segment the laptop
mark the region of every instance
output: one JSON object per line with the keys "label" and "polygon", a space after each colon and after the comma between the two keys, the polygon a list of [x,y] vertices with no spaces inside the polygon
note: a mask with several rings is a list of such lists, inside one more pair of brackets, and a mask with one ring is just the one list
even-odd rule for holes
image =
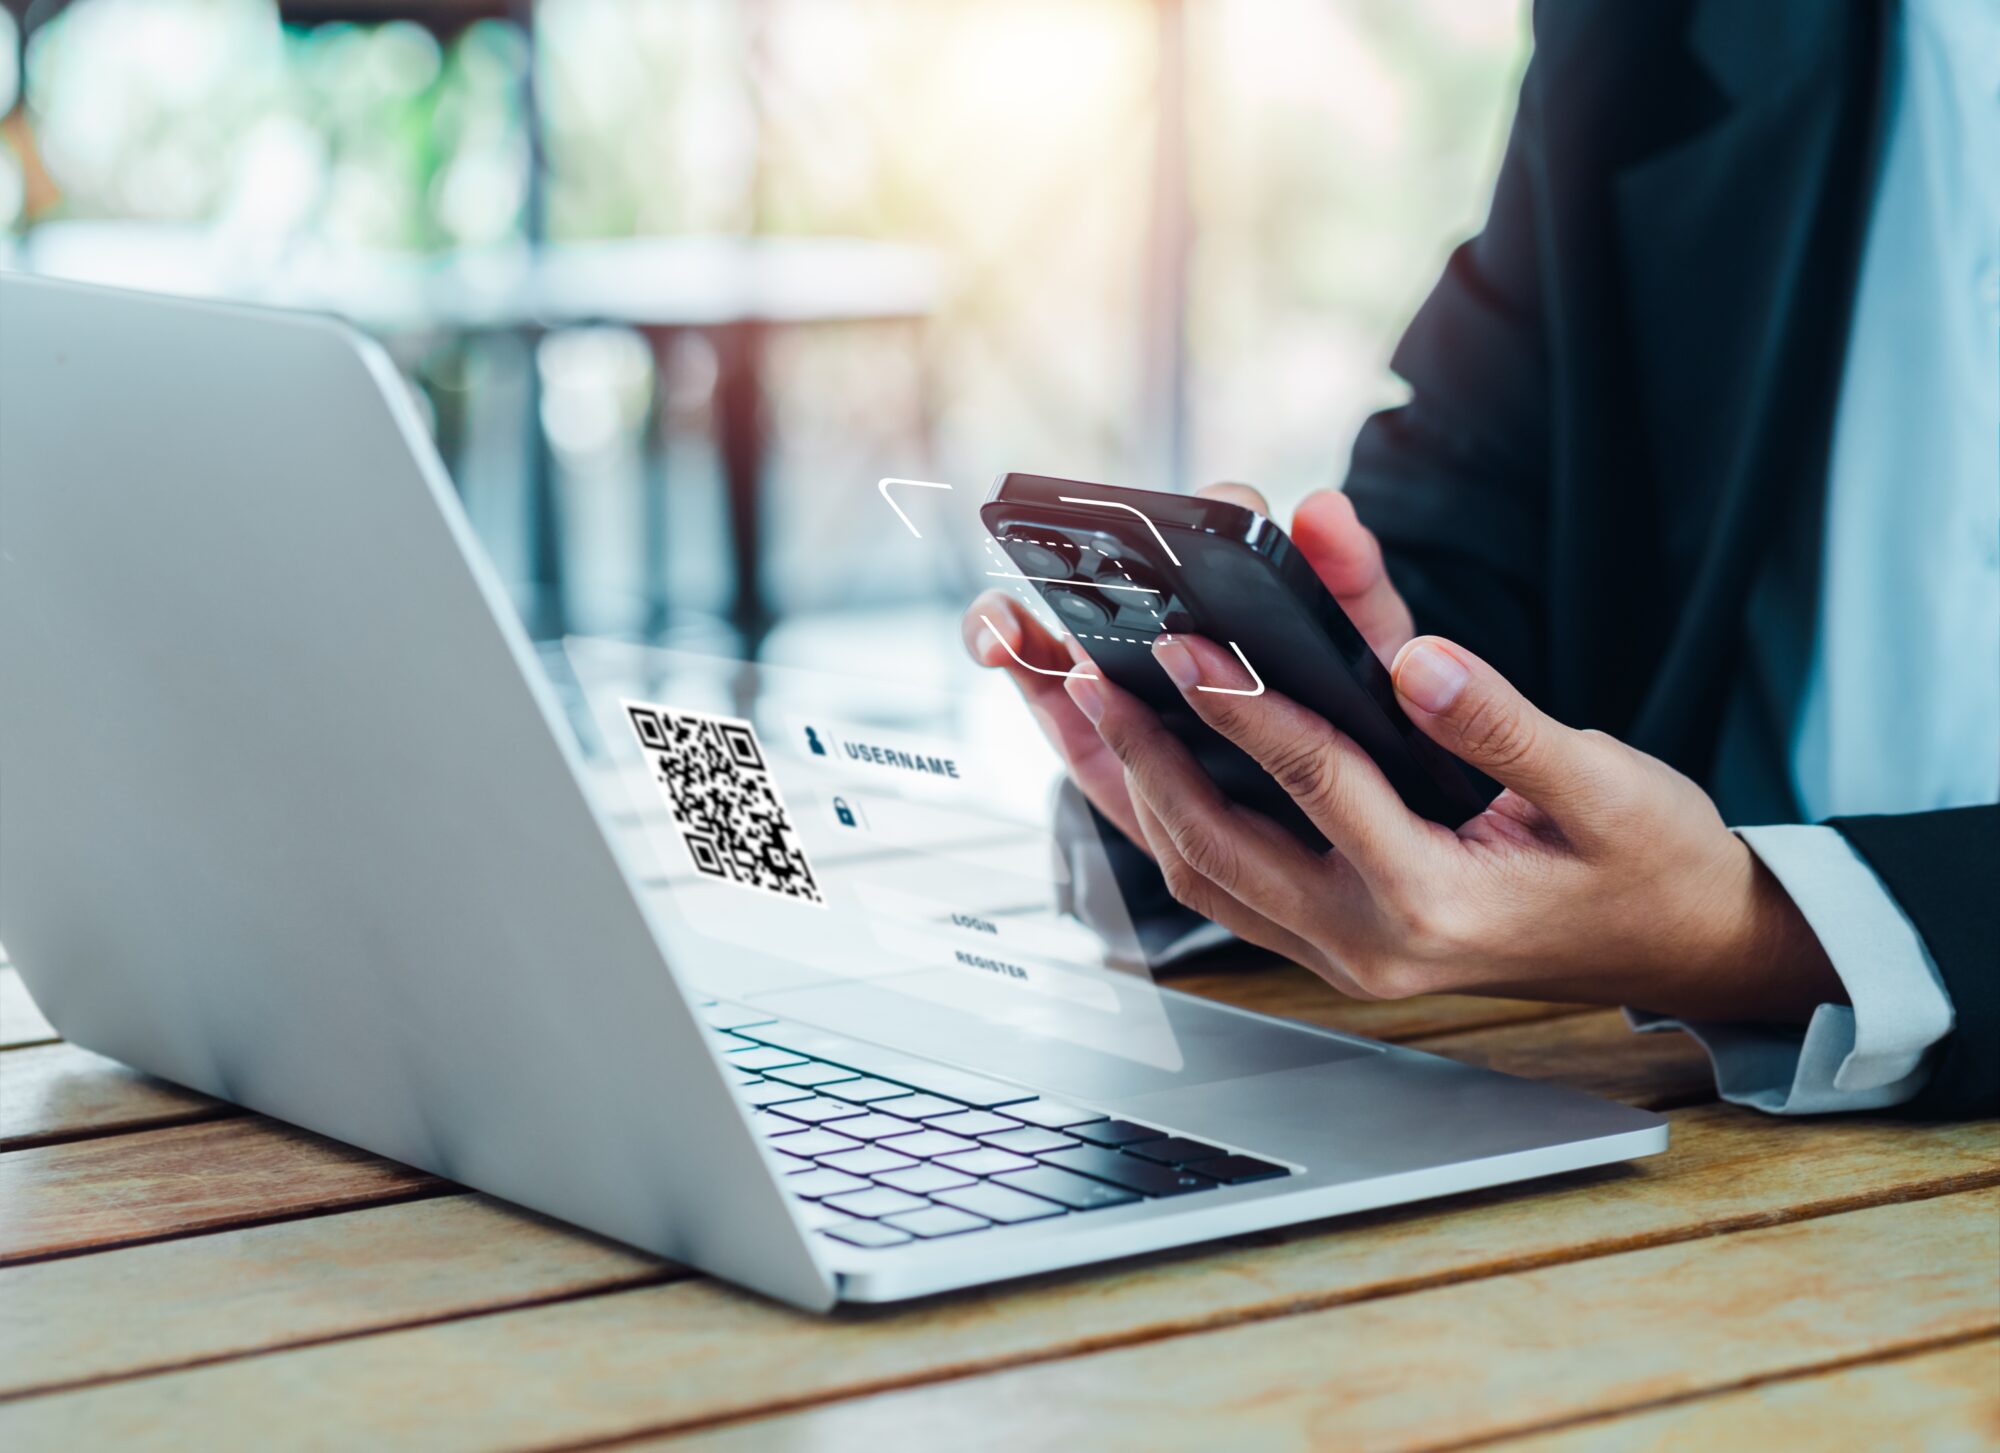
{"label": "laptop", "polygon": [[[945,967],[872,976],[870,955],[932,950],[857,944],[825,902],[784,906],[704,869],[672,832],[648,855],[597,760],[474,539],[407,387],[378,345],[326,318],[155,297],[0,273],[0,934],[36,1000],[65,1038],[160,1076],[665,1256],[803,1308],[904,1299],[1652,1154],[1668,1142],[1660,1117],[1580,1093],[1203,1001],[1130,974],[1066,975],[1057,955],[952,952]],[[598,681],[590,701],[634,770],[668,760],[648,733],[701,732],[744,773],[769,767],[729,717],[643,693],[611,699]],[[919,901],[938,863],[988,873],[975,823],[896,849]],[[820,863],[824,899],[868,863],[859,852]],[[761,923],[821,924],[784,942],[758,938]]]}

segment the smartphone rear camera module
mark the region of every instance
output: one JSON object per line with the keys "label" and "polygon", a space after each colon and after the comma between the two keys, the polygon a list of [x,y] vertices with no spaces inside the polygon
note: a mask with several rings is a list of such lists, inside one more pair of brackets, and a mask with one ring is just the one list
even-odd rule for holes
{"label": "smartphone rear camera module", "polygon": [[1043,593],[1047,604],[1067,626],[1076,631],[1100,631],[1112,624],[1113,612],[1094,590],[1069,586],[1051,586]]}
{"label": "smartphone rear camera module", "polygon": [[1074,574],[1080,551],[1074,543],[1053,536],[1032,538],[1010,535],[1004,539],[1010,556],[1026,575],[1058,580],[1067,579]]}
{"label": "smartphone rear camera module", "polygon": [[1098,589],[1093,593],[1108,615],[1110,623],[1122,629],[1151,634],[1160,629],[1167,596],[1158,578],[1147,569],[1119,558],[1107,558],[1099,561],[1090,575]]}
{"label": "smartphone rear camera module", "polygon": [[1102,561],[1094,573],[1094,579],[1106,587],[1123,603],[1157,602],[1164,594],[1162,581],[1144,565],[1123,559]]}

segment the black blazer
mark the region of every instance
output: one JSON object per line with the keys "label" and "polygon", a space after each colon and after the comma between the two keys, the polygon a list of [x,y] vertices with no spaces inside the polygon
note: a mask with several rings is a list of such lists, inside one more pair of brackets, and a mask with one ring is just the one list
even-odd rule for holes
{"label": "black blazer", "polygon": [[[1346,490],[1379,538],[1420,626],[1477,650],[1561,721],[1605,730],[1708,781],[1724,702],[1741,669],[1750,585],[1768,550],[1823,507],[1833,417],[1873,180],[1888,13],[1878,0],[1540,0],[1534,46],[1485,231],[1456,251],[1392,358],[1412,401],[1372,418],[1358,437]],[[1834,821],[1906,910],[1940,968],[1958,1023],[1912,1113],[1961,1116],[2000,1112],[2000,807]]]}

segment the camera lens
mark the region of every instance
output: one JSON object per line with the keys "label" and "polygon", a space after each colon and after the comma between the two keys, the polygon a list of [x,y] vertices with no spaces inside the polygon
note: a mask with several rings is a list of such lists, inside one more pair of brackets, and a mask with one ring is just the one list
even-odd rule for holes
{"label": "camera lens", "polygon": [[1126,559],[1102,561],[1094,573],[1094,578],[1102,588],[1097,594],[1115,624],[1138,631],[1160,630],[1167,601],[1160,579],[1143,565]]}
{"label": "camera lens", "polygon": [[1005,541],[1008,552],[1025,575],[1065,580],[1073,574],[1079,551],[1073,543],[1052,536],[1038,540],[1009,535]]}
{"label": "camera lens", "polygon": [[1049,586],[1045,592],[1045,598],[1050,607],[1070,628],[1078,630],[1100,630],[1111,623],[1112,613],[1098,597],[1098,592],[1066,586]]}

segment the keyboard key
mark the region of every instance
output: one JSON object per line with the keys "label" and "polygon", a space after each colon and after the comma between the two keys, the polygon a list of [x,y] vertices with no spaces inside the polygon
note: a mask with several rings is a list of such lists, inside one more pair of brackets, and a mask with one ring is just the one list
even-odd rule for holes
{"label": "keyboard key", "polygon": [[866,1114],[859,1107],[824,1097],[814,1097],[791,1102],[778,1103],[771,1107],[773,1113],[808,1124],[816,1124],[834,1120],[844,1120]]}
{"label": "keyboard key", "polygon": [[918,1080],[910,1076],[927,1068],[923,1061],[914,1060],[903,1053],[827,1031],[796,1024],[779,1024],[745,1030],[745,1037],[826,1063],[844,1067],[865,1077],[877,1078],[904,1086],[906,1090],[922,1088]]}
{"label": "keyboard key", "polygon": [[788,1178],[784,1184],[786,1189],[808,1199],[818,1199],[868,1189],[869,1181],[837,1170],[822,1167]]}
{"label": "keyboard key", "polygon": [[875,1141],[895,1136],[909,1135],[922,1129],[916,1123],[886,1114],[864,1113],[858,1119],[842,1120],[839,1132],[858,1140]]}
{"label": "keyboard key", "polygon": [[1060,1130],[1074,1126],[1107,1119],[1102,1113],[1044,1099],[1009,1105],[1007,1112],[1012,1117],[1044,1128]]}
{"label": "keyboard key", "polygon": [[806,1062],[802,1057],[788,1051],[759,1045],[732,1052],[728,1058],[728,1062],[747,1069],[765,1071],[776,1068],[802,1065]]}
{"label": "keyboard key", "polygon": [[[769,1069],[765,1072],[767,1077],[798,1086],[815,1087],[837,1081],[851,1080],[858,1078],[853,1071],[826,1064],[810,1063],[801,1063],[790,1067],[778,1067]],[[766,1051],[776,1053],[783,1051]]]}
{"label": "keyboard key", "polygon": [[789,1137],[805,1129],[802,1123],[779,1116],[769,1110],[759,1110],[752,1118],[752,1126],[763,1138]]}
{"label": "keyboard key", "polygon": [[746,1008],[718,1003],[705,1006],[698,1012],[708,1025],[719,1030],[734,1030],[753,1025],[771,1024],[775,1022],[769,1014]]}
{"label": "keyboard key", "polygon": [[1203,1175],[1230,1184],[1237,1184],[1290,1175],[1288,1168],[1245,1155],[1236,1154],[1200,1162],[1195,1168]]}
{"label": "keyboard key", "polygon": [[762,1076],[753,1070],[734,1065],[730,1065],[726,1067],[736,1082],[743,1085],[762,1083]]}
{"label": "keyboard key", "polygon": [[875,1064],[869,1072],[975,1108],[990,1109],[1012,1103],[1035,1099],[1033,1092],[963,1070],[916,1060]]}
{"label": "keyboard key", "polygon": [[1003,1224],[1010,1224],[1040,1219],[1063,1214],[1065,1207],[1015,1189],[989,1183],[981,1183],[963,1189],[939,1191],[934,1197],[937,1201]]}
{"label": "keyboard key", "polygon": [[836,1034],[793,1023],[775,1022],[763,1026],[744,1028],[746,1037],[809,1057],[855,1067],[876,1059],[902,1057],[893,1052]]}
{"label": "keyboard key", "polygon": [[1123,1120],[1113,1119],[1075,1126],[1069,1132],[1075,1136],[1101,1146],[1118,1146],[1142,1141],[1166,1138],[1166,1132]]}
{"label": "keyboard key", "polygon": [[1034,1155],[1053,1150],[1069,1148],[1080,1143],[1070,1136],[1036,1126],[1026,1126],[981,1137],[987,1145],[1025,1155]]}
{"label": "keyboard key", "polygon": [[963,1105],[934,1095],[906,1093],[902,1098],[872,1102],[872,1108],[910,1120],[927,1120],[933,1117],[966,1113]]}
{"label": "keyboard key", "polygon": [[795,1204],[795,1214],[810,1229],[826,1229],[854,1224],[852,1219],[818,1202],[803,1201]]}
{"label": "keyboard key", "polygon": [[[897,1097],[913,1098],[907,1087],[877,1078],[866,1077],[851,1080],[828,1083],[825,1093],[858,1104],[864,1104]],[[950,1105],[951,1110],[958,1110],[957,1105]]]}
{"label": "keyboard key", "polygon": [[855,1221],[830,1227],[821,1232],[826,1236],[864,1248],[876,1248],[905,1243],[912,1239],[909,1233],[872,1221]]}
{"label": "keyboard key", "polygon": [[1123,1189],[1048,1166],[1040,1166],[1033,1169],[1011,1173],[998,1178],[995,1183],[1025,1191],[1059,1203],[1075,1210],[1089,1210],[1135,1203],[1141,1198]]}
{"label": "keyboard key", "polygon": [[974,1178],[961,1172],[930,1164],[912,1164],[908,1168],[885,1171],[874,1176],[878,1182],[914,1194],[930,1195],[938,1191],[975,1184]]}
{"label": "keyboard key", "polygon": [[881,1142],[887,1149],[915,1157],[926,1159],[938,1156],[978,1149],[976,1143],[942,1132],[925,1130],[916,1133]]}
{"label": "keyboard key", "polygon": [[885,1186],[871,1186],[865,1189],[829,1198],[827,1203],[846,1214],[873,1219],[893,1214],[924,1209],[929,1203],[922,1198]]}
{"label": "keyboard key", "polygon": [[993,1132],[1018,1127],[1021,1122],[987,1111],[973,1110],[936,1118],[928,1122],[930,1128],[968,1137],[982,1137]]}
{"label": "keyboard key", "polygon": [[912,1058],[893,1050],[802,1025],[778,1024],[745,1030],[747,1037],[810,1057],[853,1068],[869,1076],[882,1078],[979,1108],[1034,1099],[1033,1093],[965,1070]]}
{"label": "keyboard key", "polygon": [[826,1155],[861,1148],[859,1142],[824,1128],[813,1128],[785,1136],[781,1148],[790,1154],[818,1159]]}
{"label": "keyboard key", "polygon": [[1186,1137],[1171,1136],[1163,1139],[1132,1144],[1127,1148],[1130,1154],[1164,1164],[1177,1165],[1195,1163],[1223,1156],[1228,1153],[1221,1148]]}
{"label": "keyboard key", "polygon": [[875,1176],[886,1172],[907,1170],[917,1166],[918,1162],[906,1156],[882,1149],[878,1146],[867,1146],[847,1151],[831,1153],[821,1157],[821,1164],[855,1175]]}
{"label": "keyboard key", "polygon": [[781,1174],[792,1175],[810,1171],[816,1168],[812,1161],[793,1156],[774,1149],[773,1158]]}
{"label": "keyboard key", "polygon": [[1178,1169],[1160,1165],[1129,1155],[1099,1147],[1086,1145],[1069,1150],[1053,1152],[1042,1157],[1043,1163],[1093,1177],[1148,1196],[1170,1196],[1214,1187],[1218,1183],[1199,1174],[1194,1169]]}
{"label": "keyboard key", "polygon": [[812,1092],[806,1089],[765,1080],[755,1084],[740,1086],[737,1091],[738,1096],[753,1106],[761,1107],[790,1102],[803,1101],[812,1098]]}
{"label": "keyboard key", "polygon": [[991,1223],[983,1217],[945,1206],[932,1206],[925,1209],[884,1218],[888,1224],[923,1238],[941,1237],[984,1228]]}
{"label": "keyboard key", "polygon": [[938,1156],[936,1163],[961,1172],[975,1175],[988,1176],[1031,1167],[1035,1162],[1029,1158],[989,1147],[969,1151],[964,1153]]}

